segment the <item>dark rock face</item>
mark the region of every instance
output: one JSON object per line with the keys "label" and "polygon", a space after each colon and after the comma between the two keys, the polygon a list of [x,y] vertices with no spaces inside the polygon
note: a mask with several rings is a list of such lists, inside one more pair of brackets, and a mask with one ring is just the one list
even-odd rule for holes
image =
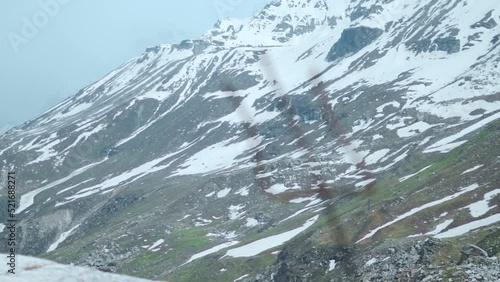
{"label": "dark rock face", "polygon": [[499,34],[495,36],[494,37],[491,41],[492,44],[496,44],[500,39],[500,34]]}
{"label": "dark rock face", "polygon": [[275,38],[280,42],[283,43],[289,41],[293,36],[297,36],[300,35],[314,31],[316,26],[313,19],[311,19],[311,21],[301,25],[294,26],[288,23],[289,19],[287,21],[286,17],[281,23],[277,24],[274,30],[272,31],[277,32],[286,32],[284,38],[283,36]]}
{"label": "dark rock face", "polygon": [[306,96],[299,96],[293,97],[290,101],[290,110],[292,115],[298,115],[303,121],[318,120],[321,118],[322,113],[319,107],[314,103],[310,97]]}
{"label": "dark rock face", "polygon": [[374,13],[377,13],[383,10],[383,9],[381,6],[377,5],[373,5],[368,9],[364,7],[360,7],[353,12],[350,16],[351,21],[355,21],[357,19],[362,18]]}
{"label": "dark rock face", "polygon": [[296,27],[294,31],[294,35],[300,35],[311,32],[315,30],[316,26],[313,19],[312,18],[310,22],[303,25],[300,25]]}
{"label": "dark rock face", "polygon": [[204,50],[209,47],[209,43],[205,41],[201,40],[194,40],[193,43],[194,43],[193,50],[194,55],[197,55],[203,53]]}
{"label": "dark rock face", "polygon": [[383,32],[383,30],[376,28],[371,28],[362,26],[360,27],[350,28],[343,31],[341,37],[338,42],[333,45],[328,54],[326,59],[330,62],[340,58],[346,56],[353,54],[375,41]]}
{"label": "dark rock face", "polygon": [[445,51],[449,54],[455,53],[460,51],[460,40],[455,38],[456,37],[447,37],[445,38],[439,38],[434,40],[434,42],[435,46],[431,47],[430,51],[434,51],[434,48],[439,51]]}
{"label": "dark rock face", "polygon": [[474,29],[477,28],[483,28],[492,29],[496,27],[497,25],[496,21],[492,18],[491,19],[492,11],[489,11],[482,20],[470,26],[470,27]]}
{"label": "dark rock face", "polygon": [[431,45],[431,40],[427,39],[422,39],[424,40],[420,40],[411,42],[406,42],[405,44],[408,49],[418,54],[423,52],[427,52],[429,49]]}
{"label": "dark rock face", "polygon": [[435,39],[432,41],[429,39],[424,39],[416,41],[406,42],[405,44],[408,49],[418,54],[423,52],[444,51],[448,53],[448,54],[452,54],[460,51],[461,44],[459,39],[450,35],[449,37]]}
{"label": "dark rock face", "polygon": [[337,25],[337,18],[335,17],[330,17],[328,20],[328,25],[333,28],[334,27]]}
{"label": "dark rock face", "polygon": [[[155,46],[147,48],[146,48],[145,52],[142,56],[142,57],[138,59],[138,63],[141,63],[149,59],[151,55],[157,54],[161,51],[161,47],[159,46]],[[82,93],[84,92],[82,91],[81,91]]]}

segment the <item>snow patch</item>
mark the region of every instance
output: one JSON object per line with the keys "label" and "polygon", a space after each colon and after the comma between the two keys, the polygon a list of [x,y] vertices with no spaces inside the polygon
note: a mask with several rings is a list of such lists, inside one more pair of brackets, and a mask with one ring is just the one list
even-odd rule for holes
{"label": "snow patch", "polygon": [[204,251],[198,253],[192,256],[191,257],[188,261],[181,265],[181,266],[189,263],[193,261],[194,260],[201,258],[224,249],[230,247],[239,243],[239,241],[231,241],[213,247]]}
{"label": "snow patch", "polygon": [[424,234],[417,234],[408,236],[409,238],[414,237],[416,237],[426,235],[436,235],[440,233],[448,227],[453,221],[453,219],[449,219],[440,224],[437,225],[434,230],[431,231]]}
{"label": "snow patch", "polygon": [[360,187],[364,187],[376,181],[376,179],[366,179],[368,180],[364,180],[359,182],[355,184],[355,187],[360,188]]}
{"label": "snow patch", "polygon": [[246,186],[248,187],[244,187],[235,192],[235,194],[237,194],[243,196],[248,196],[249,194],[249,187],[251,186]]}
{"label": "snow patch", "polygon": [[398,136],[402,138],[410,137],[424,132],[429,129],[437,125],[431,125],[425,122],[421,121],[420,121],[406,127],[400,128],[397,131]]}
{"label": "snow patch", "polygon": [[431,167],[433,165],[428,165],[430,166],[425,167],[417,172],[413,174],[408,175],[400,178],[399,181],[400,182],[406,181],[408,179],[416,175],[417,175]]}
{"label": "snow patch", "polygon": [[232,188],[227,188],[222,190],[218,192],[217,193],[217,198],[223,198],[225,197],[230,193],[231,189]]}
{"label": "snow patch", "polygon": [[365,158],[365,164],[367,165],[376,164],[390,152],[390,149],[382,149],[372,153]]}
{"label": "snow patch", "polygon": [[442,139],[427,148],[424,153],[436,152],[437,151],[443,151],[440,148],[448,149],[447,145],[450,147],[457,147],[466,142],[466,141],[451,143],[461,138],[470,133],[471,133],[487,124],[496,120],[500,118],[500,111],[494,114],[477,122],[455,134]]}
{"label": "snow patch", "polygon": [[328,272],[329,272],[335,269],[336,263],[336,261],[335,260],[331,260],[329,261],[329,265]]}
{"label": "snow patch", "polygon": [[283,184],[274,184],[270,188],[263,190],[266,192],[274,195],[282,193],[290,189]]}
{"label": "snow patch", "polygon": [[253,227],[259,225],[258,219],[257,221],[255,218],[247,218],[246,221],[245,226],[248,227]]}
{"label": "snow patch", "polygon": [[485,165],[478,165],[473,167],[469,169],[468,169],[461,173],[463,174],[461,175],[472,172],[484,166]]}
{"label": "snow patch", "polygon": [[66,239],[71,233],[72,232],[80,226],[80,223],[69,230],[61,234],[58,240],[49,246],[49,247],[46,252],[50,252],[55,250],[58,246],[61,243],[66,240]]}
{"label": "snow patch", "polygon": [[370,266],[377,262],[378,260],[375,258],[373,258],[369,260],[365,263],[365,266]]}
{"label": "snow patch", "polygon": [[76,170],[67,176],[51,183],[22,195],[19,205],[19,209],[15,212],[18,214],[30,207],[34,202],[34,197],[38,194],[46,190],[56,186],[63,183],[76,176],[101,163],[105,161],[105,160],[85,166]]}
{"label": "snow patch", "polygon": [[286,232],[261,239],[240,247],[232,249],[227,251],[225,256],[236,257],[234,258],[243,257],[250,257],[255,256],[265,251],[276,247],[281,245],[295,237],[297,235],[304,231],[315,223],[319,217],[318,215],[306,221],[304,225],[300,227]]}
{"label": "snow patch", "polygon": [[496,189],[485,194],[483,200],[473,203],[465,208],[469,208],[470,212],[471,215],[476,218],[486,214],[489,211],[497,206],[498,205],[489,206],[489,202],[496,196],[500,194],[500,189]]}
{"label": "snow patch", "polygon": [[249,274],[246,274],[234,280],[233,281],[233,282],[237,282],[240,281],[249,276]]}
{"label": "snow patch", "polygon": [[444,238],[448,238],[460,236],[467,233],[468,232],[475,229],[493,224],[500,221],[500,214],[495,214],[486,218],[471,222],[451,229],[445,232],[439,234],[434,237],[442,239]]}
{"label": "snow patch", "polygon": [[155,252],[159,250],[161,248],[156,248],[165,242],[165,240],[164,239],[160,239],[158,240],[149,247],[148,250]]}
{"label": "snow patch", "polygon": [[184,175],[199,174],[222,170],[232,167],[236,165],[237,157],[246,151],[254,148],[259,145],[261,141],[260,138],[250,138],[246,140],[234,143],[230,140],[223,141],[219,143],[210,146],[200,151],[192,156],[182,164],[178,170],[173,175]]}
{"label": "snow patch", "polygon": [[232,221],[233,220],[240,218],[246,212],[244,211],[239,211],[241,210],[246,206],[241,204],[236,206],[232,205],[228,208],[229,210],[229,217]]}

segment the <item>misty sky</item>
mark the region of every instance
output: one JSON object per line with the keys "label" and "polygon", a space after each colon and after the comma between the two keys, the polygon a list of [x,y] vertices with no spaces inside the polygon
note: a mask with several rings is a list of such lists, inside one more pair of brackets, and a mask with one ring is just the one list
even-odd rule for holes
{"label": "misty sky", "polygon": [[180,1],[160,0],[25,0],[0,0],[0,100],[0,131],[8,125],[18,125],[30,119],[86,86],[133,57],[140,55],[147,47],[163,43],[177,43],[184,39],[198,38],[220,18],[233,17],[241,18],[249,17],[271,0],[186,0]]}

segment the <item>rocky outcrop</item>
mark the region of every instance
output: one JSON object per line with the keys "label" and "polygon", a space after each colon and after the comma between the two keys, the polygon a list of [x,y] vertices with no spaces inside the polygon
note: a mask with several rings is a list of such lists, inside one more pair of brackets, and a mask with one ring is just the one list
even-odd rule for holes
{"label": "rocky outcrop", "polygon": [[460,51],[460,40],[454,37],[447,37],[445,38],[438,38],[434,40],[434,42],[435,46],[431,47],[430,51],[434,51],[434,50],[447,52],[449,54],[456,53]]}
{"label": "rocky outcrop", "polygon": [[327,61],[331,62],[343,57],[351,55],[357,52],[370,44],[376,40],[383,32],[383,30],[377,28],[373,28],[362,26],[359,27],[344,29],[340,38],[332,47],[329,52],[327,56]]}
{"label": "rocky outcrop", "polygon": [[484,250],[472,244],[465,245],[461,253],[467,254],[467,259],[458,262],[451,259],[445,260],[441,259],[446,251],[446,243],[438,239],[430,237],[424,240],[414,241],[397,240],[369,251],[364,254],[360,253],[360,249],[353,246],[341,248],[326,248],[314,247],[303,253],[295,251],[291,248],[285,248],[280,254],[275,264],[267,269],[265,273],[257,276],[254,282],[271,281],[348,281],[479,281],[495,281],[500,275],[500,262],[497,257],[489,258]]}
{"label": "rocky outcrop", "polygon": [[124,249],[114,243],[106,244],[102,249],[92,252],[86,257],[81,260],[79,264],[88,267],[96,269],[101,271],[108,272],[116,272],[119,265],[118,261],[123,260],[130,257],[134,254],[140,252],[140,249],[137,247],[128,248]]}
{"label": "rocky outcrop", "polygon": [[479,28],[483,28],[492,29],[496,27],[497,26],[497,22],[491,17],[493,11],[491,11],[487,13],[483,19],[478,22],[477,22],[470,26],[472,29]]}
{"label": "rocky outcrop", "polygon": [[461,44],[459,39],[453,36],[448,36],[450,37],[438,38],[433,40],[429,39],[423,39],[415,41],[410,41],[405,43],[406,47],[410,50],[418,54],[423,52],[444,51],[450,54],[456,53],[460,51]]}

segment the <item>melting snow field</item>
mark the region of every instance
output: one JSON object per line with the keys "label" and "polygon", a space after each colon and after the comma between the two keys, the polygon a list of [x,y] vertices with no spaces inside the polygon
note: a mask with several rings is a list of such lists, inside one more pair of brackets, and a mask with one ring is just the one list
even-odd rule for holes
{"label": "melting snow field", "polygon": [[69,230],[61,234],[58,240],[52,244],[51,244],[47,250],[47,252],[49,252],[53,251],[57,248],[59,244],[63,242],[75,229],[79,227],[79,224]]}
{"label": "melting snow field", "polygon": [[304,225],[298,228],[279,234],[258,240],[249,244],[232,249],[227,251],[225,256],[236,257],[251,257],[259,254],[265,251],[279,246],[290,240],[314,224],[319,217],[318,215],[306,221]]}
{"label": "melting snow field", "polygon": [[243,279],[249,276],[249,274],[246,274],[232,281],[235,282],[242,281]]}
{"label": "melting snow field", "polygon": [[213,247],[204,251],[201,252],[194,255],[186,262],[183,265],[187,264],[193,261],[194,260],[204,257],[213,253],[215,253],[221,250],[232,246],[239,243],[239,241],[231,241]]}
{"label": "melting snow field", "polygon": [[247,218],[246,221],[245,226],[249,227],[253,227],[259,225],[259,223],[256,219],[252,218]]}
{"label": "melting snow field", "polygon": [[483,219],[471,222],[451,229],[445,232],[439,234],[434,237],[438,238],[447,238],[456,237],[465,234],[471,230],[490,225],[496,223],[500,221],[500,214],[495,214],[493,215]]}
{"label": "melting snow field", "polygon": [[363,181],[362,181],[355,184],[355,188],[356,186],[357,188],[366,186],[374,182],[375,181],[377,180],[375,179],[368,179]]}
{"label": "melting snow field", "polygon": [[427,123],[420,121],[409,126],[398,129],[397,132],[398,136],[402,138],[414,136],[415,135],[423,132],[431,128],[436,125],[431,125]]}
{"label": "melting snow field", "polygon": [[245,211],[240,211],[246,206],[240,204],[236,206],[232,205],[228,208],[229,212],[229,218],[232,220],[238,219],[239,218],[245,214]]}
{"label": "melting snow field", "polygon": [[248,196],[249,194],[249,185],[248,187],[244,187],[235,192],[235,194],[237,194],[243,196]]}
{"label": "melting snow field", "polygon": [[297,211],[291,215],[280,221],[279,223],[281,223],[299,215],[299,214],[303,214],[302,213],[312,209],[318,206],[321,202],[321,200],[319,199],[317,200],[312,200],[306,207],[302,209]]}
{"label": "melting snow field", "polygon": [[217,197],[218,198],[222,198],[228,195],[231,190],[231,188],[227,188],[222,190],[216,193]]}
{"label": "melting snow field", "polygon": [[478,165],[476,166],[475,166],[469,169],[465,170],[462,174],[462,175],[465,174],[475,171],[480,168],[484,166],[485,165]]}
{"label": "melting snow field", "polygon": [[428,166],[424,168],[413,174],[411,174],[407,176],[401,178],[400,177],[399,182],[407,181],[406,180],[426,170],[432,166],[431,164],[430,166]]}
{"label": "melting snow field", "polygon": [[76,194],[65,198],[66,201],[58,203],[54,206],[56,207],[60,206],[81,198],[87,197],[96,193],[106,190],[111,189],[109,192],[120,185],[124,185],[126,183],[130,183],[148,175],[156,172],[166,168],[170,165],[173,161],[167,164],[158,166],[159,164],[177,154],[178,153],[171,153],[162,157],[148,162],[128,171],[113,177],[105,180],[101,183],[90,187],[79,190]]}
{"label": "melting snow field", "polygon": [[489,206],[489,203],[495,196],[500,194],[500,189],[496,189],[485,194],[483,200],[470,204],[468,207],[472,216],[476,218],[486,214],[489,210],[493,209],[497,205]]}
{"label": "melting snow field", "polygon": [[372,153],[365,158],[365,161],[366,165],[375,164],[377,163],[383,158],[390,152],[390,149],[381,149],[383,150],[379,150]]}
{"label": "melting snow field", "polygon": [[450,220],[447,220],[442,223],[437,225],[435,229],[425,234],[428,235],[436,235],[440,233],[448,227],[453,221],[453,219],[448,219]]}
{"label": "melting snow field", "polygon": [[468,134],[473,132],[487,124],[499,118],[500,118],[500,112],[499,112],[481,120],[466,128],[455,134],[438,141],[432,145],[427,148],[423,153],[438,152],[448,152],[466,142],[467,141],[455,142],[455,141],[463,137]]}
{"label": "melting snow field", "polygon": [[441,153],[447,153],[458,147],[467,142],[468,141],[457,141],[459,142],[455,142],[438,146],[434,146],[427,149],[422,152],[424,153],[438,152]]}
{"label": "melting snow field", "polygon": [[231,143],[232,140],[228,140],[215,144],[204,149],[195,154],[184,163],[179,170],[176,171],[174,175],[185,175],[206,173],[231,167],[235,164],[237,157],[246,151],[254,148],[259,145],[261,141],[260,138],[251,138],[246,140],[234,143]]}
{"label": "melting snow field", "polygon": [[437,225],[435,229],[429,232],[424,234],[419,234],[407,236],[410,238],[413,237],[416,237],[424,235],[436,235],[440,233],[448,227],[453,221],[453,219],[449,219],[451,220],[447,220],[442,223]]}
{"label": "melting snow field", "polygon": [[159,251],[160,250],[159,246],[165,242],[165,240],[164,239],[160,239],[158,240],[149,247],[148,250],[155,252]]}
{"label": "melting snow field", "polygon": [[67,176],[61,179],[39,188],[29,192],[21,196],[21,199],[19,205],[19,209],[15,213],[19,214],[26,209],[33,205],[35,196],[44,191],[51,188],[63,183],[72,178],[76,176],[101,163],[106,160],[103,160],[103,161],[91,164],[76,170],[74,172]]}
{"label": "melting snow field", "polygon": [[283,184],[274,184],[269,188],[265,190],[266,192],[274,195],[282,193],[288,190],[290,188],[288,188]]}
{"label": "melting snow field", "polygon": [[415,208],[397,217],[393,220],[373,230],[356,242],[358,243],[373,236],[375,234],[380,230],[385,228],[395,223],[411,216],[423,210],[440,204],[458,197],[464,194],[474,190],[480,186],[477,184],[473,184],[463,188],[458,192],[454,194],[432,202],[425,204],[420,207]]}

